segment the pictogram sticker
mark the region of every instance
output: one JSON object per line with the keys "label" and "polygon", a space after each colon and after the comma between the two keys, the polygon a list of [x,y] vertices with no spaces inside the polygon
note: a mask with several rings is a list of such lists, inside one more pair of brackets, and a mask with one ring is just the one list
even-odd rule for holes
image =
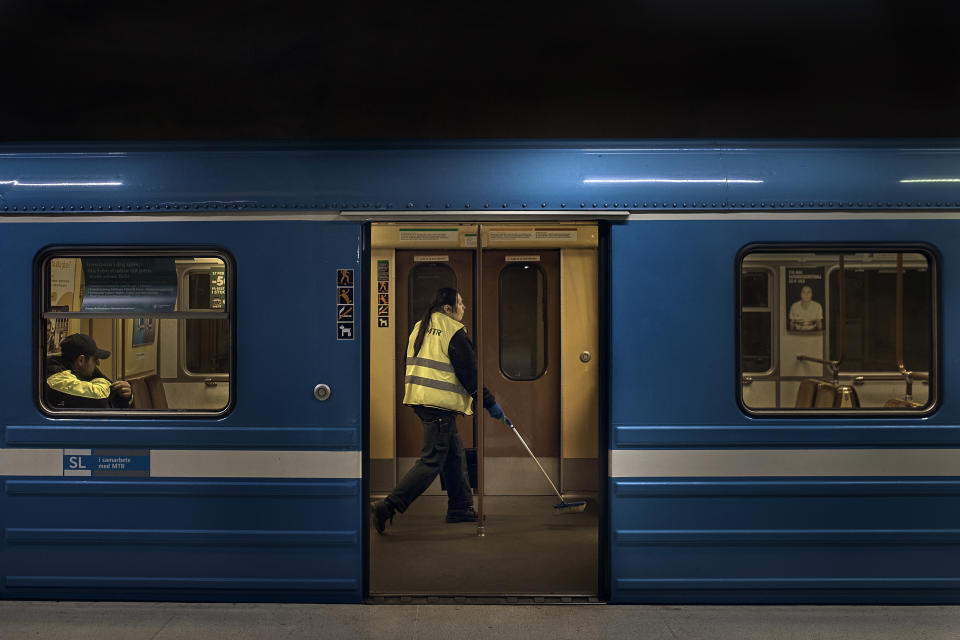
{"label": "pictogram sticker", "polygon": [[389,296],[390,285],[389,280],[389,260],[378,260],[377,271],[377,328],[389,328],[390,303]]}
{"label": "pictogram sticker", "polygon": [[354,269],[337,269],[337,340],[354,340]]}

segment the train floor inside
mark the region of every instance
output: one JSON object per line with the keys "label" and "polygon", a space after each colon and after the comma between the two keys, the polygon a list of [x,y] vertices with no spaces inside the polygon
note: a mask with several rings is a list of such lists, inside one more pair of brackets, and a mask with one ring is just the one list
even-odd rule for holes
{"label": "train floor inside", "polygon": [[370,595],[537,595],[595,596],[598,586],[598,508],[595,500],[589,499],[585,512],[555,515],[553,507],[559,500],[554,496],[484,496],[485,536],[478,536],[476,523],[445,523],[446,496],[424,495],[417,499],[405,513],[396,515],[382,536],[370,528]]}
{"label": "train floor inside", "polygon": [[429,638],[454,638],[461,640],[520,637],[526,640],[586,640],[595,638],[637,640],[797,640],[814,638],[825,640],[955,640],[960,624],[960,606],[867,606],[597,605],[336,605],[241,603],[62,602],[0,601],[0,639],[75,640],[79,638],[122,638],[126,640],[183,640],[338,639],[421,640]]}

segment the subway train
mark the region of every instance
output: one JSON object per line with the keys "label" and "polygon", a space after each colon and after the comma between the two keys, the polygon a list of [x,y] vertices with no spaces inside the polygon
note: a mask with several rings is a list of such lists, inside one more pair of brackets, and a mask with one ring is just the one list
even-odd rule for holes
{"label": "subway train", "polygon": [[[951,392],[960,351],[949,328],[960,319],[960,144],[940,141],[588,141],[576,140],[274,144],[45,144],[0,146],[0,241],[2,269],[0,404],[0,597],[7,599],[342,602],[853,603],[960,603],[960,411]],[[370,503],[388,492],[419,457],[424,435],[413,411],[402,404],[407,337],[438,287],[455,287],[468,307],[463,321],[477,348],[478,374],[529,446],[543,473],[507,426],[481,411],[457,419],[468,457],[479,523],[445,523],[445,488],[439,479],[380,535],[371,526]],[[131,392],[78,407],[51,393],[51,366],[70,360],[76,333],[95,341],[100,377]],[[553,515],[557,499],[548,478],[565,499],[586,501],[584,512]]]}

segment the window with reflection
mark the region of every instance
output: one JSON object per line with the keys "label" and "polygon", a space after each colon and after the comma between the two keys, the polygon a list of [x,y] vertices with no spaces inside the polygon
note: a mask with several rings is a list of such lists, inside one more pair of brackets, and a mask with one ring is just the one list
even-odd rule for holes
{"label": "window with reflection", "polygon": [[229,407],[232,364],[232,321],[229,295],[230,265],[223,255],[199,255],[148,251],[123,254],[91,251],[48,255],[41,263],[42,295],[38,392],[41,407],[51,413],[107,412],[111,414],[144,413],[221,413]]}
{"label": "window with reflection", "polygon": [[741,275],[741,366],[743,372],[758,373],[770,371],[773,367],[773,326],[774,316],[770,302],[771,298],[772,270],[766,268],[744,269]]}
{"label": "window with reflection", "polygon": [[457,288],[457,280],[454,270],[445,262],[420,262],[415,265],[409,274],[408,335],[413,328],[429,307],[440,288]]}
{"label": "window with reflection", "polygon": [[739,349],[742,405],[751,412],[775,411],[796,413],[825,412],[843,414],[898,411],[929,412],[936,404],[936,265],[931,253],[914,248],[899,251],[886,247],[877,251],[861,248],[854,250],[753,251],[742,258],[740,268]]}
{"label": "window with reflection", "polygon": [[[224,317],[211,321],[204,319],[184,319],[184,329],[183,354],[186,374],[225,374],[229,372],[230,352],[230,330],[228,318]],[[190,311],[222,309],[224,300],[221,294],[218,298],[217,292],[225,287],[225,275],[222,265],[208,267],[202,266],[191,268],[187,273],[187,300],[186,309]]]}
{"label": "window with reflection", "polygon": [[544,374],[546,367],[546,286],[544,273],[538,265],[531,263],[515,263],[502,268],[499,278],[499,320],[500,370],[506,377],[516,380],[534,380]]}

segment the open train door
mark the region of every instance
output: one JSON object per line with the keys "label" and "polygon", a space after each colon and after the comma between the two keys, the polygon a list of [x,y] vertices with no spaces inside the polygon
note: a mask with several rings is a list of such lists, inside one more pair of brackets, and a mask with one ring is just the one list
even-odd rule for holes
{"label": "open train door", "polygon": [[[4,217],[0,222],[0,251],[4,256],[0,341],[9,365],[0,371],[3,402],[0,411],[0,530],[0,597],[25,599],[246,600],[357,602],[363,595],[361,453],[363,297],[360,293],[361,224],[315,215],[208,217],[197,216],[90,216],[53,219]],[[44,357],[56,355],[61,333],[89,332],[112,355],[101,363],[108,378],[140,380],[130,409],[84,410],[53,407],[43,399]],[[191,356],[202,343],[214,349],[212,365]],[[222,327],[192,327],[208,320]]]}
{"label": "open train door", "polygon": [[[419,458],[424,439],[423,426],[411,408],[403,405],[406,345],[411,331],[441,287],[457,288],[465,303],[464,329],[477,346],[483,380],[543,465],[542,472],[509,428],[483,410],[456,419],[475,491],[474,506],[486,516],[482,529],[475,523],[446,522],[447,499],[439,478],[380,534],[370,536],[370,593],[373,599],[412,596],[538,597],[595,599],[598,595],[598,535],[602,509],[599,499],[599,378],[598,229],[596,223],[533,224],[374,223],[371,232],[371,303],[378,307],[370,319],[370,498],[385,497]],[[586,512],[555,517],[553,505],[560,503],[551,482],[569,499],[587,501]]]}

